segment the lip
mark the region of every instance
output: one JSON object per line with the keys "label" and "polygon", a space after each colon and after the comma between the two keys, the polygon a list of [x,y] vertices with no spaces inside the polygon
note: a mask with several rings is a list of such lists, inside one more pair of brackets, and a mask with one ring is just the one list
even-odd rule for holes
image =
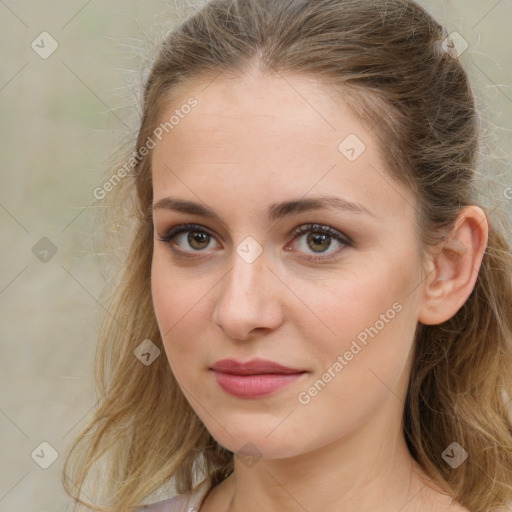
{"label": "lip", "polygon": [[303,370],[287,367],[271,361],[260,359],[254,359],[245,363],[231,359],[225,359],[216,362],[209,370],[212,370],[219,386],[227,393],[233,396],[241,398],[256,398],[266,396],[275,393],[299,379],[307,372]]}
{"label": "lip", "polygon": [[292,374],[303,373],[305,370],[287,367],[272,361],[256,358],[244,363],[233,359],[225,359],[217,361],[210,369],[230,374],[239,375],[277,374]]}

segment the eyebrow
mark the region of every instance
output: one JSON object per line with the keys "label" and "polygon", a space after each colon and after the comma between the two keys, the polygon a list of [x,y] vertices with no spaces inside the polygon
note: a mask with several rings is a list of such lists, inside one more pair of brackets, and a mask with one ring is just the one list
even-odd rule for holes
{"label": "eyebrow", "polygon": [[[267,212],[269,221],[275,221],[299,213],[322,209],[338,209],[352,213],[376,217],[372,211],[360,204],[346,200],[337,196],[320,196],[306,199],[298,199],[281,202],[270,205]],[[163,209],[202,216],[222,221],[216,212],[202,204],[191,201],[178,198],[169,197],[165,197],[156,202],[152,207],[152,210]]]}

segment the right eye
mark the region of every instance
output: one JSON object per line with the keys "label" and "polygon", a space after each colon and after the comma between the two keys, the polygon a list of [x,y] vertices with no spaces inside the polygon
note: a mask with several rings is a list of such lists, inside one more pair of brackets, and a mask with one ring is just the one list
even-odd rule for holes
{"label": "right eye", "polygon": [[[203,252],[207,249],[213,239],[213,235],[206,230],[202,226],[195,224],[182,224],[174,227],[168,230],[163,236],[159,236],[158,240],[169,245],[175,253],[188,257],[186,253]],[[183,246],[187,245],[193,250],[188,250]]]}

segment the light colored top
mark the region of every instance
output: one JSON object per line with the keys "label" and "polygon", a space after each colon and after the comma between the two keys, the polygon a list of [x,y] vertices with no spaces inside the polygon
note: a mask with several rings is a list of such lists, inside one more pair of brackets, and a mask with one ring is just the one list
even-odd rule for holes
{"label": "light colored top", "polygon": [[208,480],[204,480],[189,494],[177,495],[171,498],[155,503],[147,505],[137,509],[137,512],[198,512],[210,488],[210,483]]}

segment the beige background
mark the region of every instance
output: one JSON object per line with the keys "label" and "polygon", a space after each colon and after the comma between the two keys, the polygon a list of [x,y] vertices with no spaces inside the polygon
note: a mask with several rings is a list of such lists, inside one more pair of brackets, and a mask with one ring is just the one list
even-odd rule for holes
{"label": "beige background", "polygon": [[[160,1],[82,0],[0,0],[0,131],[1,135],[0,162],[2,185],[0,193],[0,298],[2,313],[0,353],[0,512],[52,512],[70,510],[70,504],[60,484],[60,471],[67,446],[91,412],[94,404],[92,366],[98,324],[105,307],[98,299],[105,281],[101,239],[93,215],[102,204],[94,199],[91,191],[100,184],[106,157],[136,120],[140,67],[151,43],[174,10],[174,3]],[[456,30],[470,43],[464,57],[481,99],[482,114],[490,123],[489,137],[494,137],[498,147],[487,149],[482,168],[492,170],[497,192],[492,203],[511,212],[512,202],[504,200],[503,191],[512,184],[508,155],[512,142],[512,68],[510,43],[512,0],[463,0],[439,2],[420,2],[445,23],[449,32]],[[60,46],[51,56],[44,60],[30,46],[43,30],[51,34]],[[31,250],[45,236],[58,250],[45,264]],[[48,442],[58,455],[54,463],[44,470],[31,457],[49,461],[50,448],[39,443]]]}

